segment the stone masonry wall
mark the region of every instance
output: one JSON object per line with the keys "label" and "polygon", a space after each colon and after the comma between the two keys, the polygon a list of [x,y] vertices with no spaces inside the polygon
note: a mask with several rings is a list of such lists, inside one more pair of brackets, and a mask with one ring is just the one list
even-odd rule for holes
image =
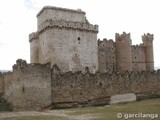
{"label": "stone masonry wall", "polygon": [[100,41],[99,39],[98,44],[98,54],[99,70],[101,72],[112,71],[116,71],[116,53],[115,42],[112,40],[103,39],[103,41]]}
{"label": "stone masonry wall", "polygon": [[50,64],[46,64],[42,65],[38,64],[26,64],[26,62],[22,60],[18,60],[16,65],[13,66],[13,72],[12,72],[5,74],[4,75],[4,88],[5,86],[4,94],[5,92],[4,97],[8,102],[12,104],[13,108],[13,110],[37,110],[42,108],[51,104],[51,79]]}
{"label": "stone masonry wall", "polygon": [[0,98],[1,96],[4,92],[4,81],[2,73],[0,73]]}
{"label": "stone masonry wall", "polygon": [[44,22],[49,19],[60,20],[70,21],[77,22],[86,22],[85,12],[80,10],[75,10],[63,8],[56,7],[50,6],[45,6],[37,15],[37,24],[38,22],[37,26],[39,30],[39,26]]}
{"label": "stone masonry wall", "polygon": [[145,53],[145,46],[143,45],[134,45],[131,47],[132,61],[132,70],[135,71],[141,71],[146,70],[146,65],[145,56],[146,58]]}
{"label": "stone masonry wall", "polygon": [[[56,64],[64,71],[78,71],[82,70],[82,72],[84,68],[88,66],[93,73],[98,69],[98,54],[97,49],[98,51],[97,40],[95,39],[97,35],[91,32],[85,32],[77,30],[56,29],[50,29],[52,30],[47,30],[42,34],[39,35],[39,59],[40,63],[47,63],[51,61],[52,65],[55,64]],[[53,39],[54,37],[54,41]]]}
{"label": "stone masonry wall", "polygon": [[160,71],[148,72],[138,72],[110,73],[100,73],[92,74],[88,72],[87,71],[84,75],[80,72],[72,73],[73,72],[62,73],[61,71],[57,71],[53,70],[52,75],[52,101],[55,105],[56,106],[60,107],[69,106],[71,103],[73,107],[79,104],[89,104],[93,105],[104,104],[108,104],[109,102],[110,96],[120,94],[131,93],[135,93],[137,97],[137,99],[142,99],[143,97],[156,96],[160,96]]}
{"label": "stone masonry wall", "polygon": [[[98,73],[93,74],[89,72],[89,68],[86,68],[85,73],[79,72],[74,73],[70,72],[62,72],[55,64],[51,70],[50,64],[28,64],[22,60],[17,60],[17,64],[13,66],[13,72],[3,73],[5,74],[0,75],[0,81],[4,81],[4,86],[0,85],[4,88],[4,94],[3,98],[13,106],[13,110],[39,110],[49,106],[53,104],[53,107],[72,107],[82,105],[96,105],[109,104],[111,96],[122,94],[126,94],[131,93],[135,94],[137,100],[142,99],[156,97],[160,97],[160,71],[132,72],[110,72],[102,73],[96,72]],[[2,94],[3,93],[3,89],[1,89]]]}

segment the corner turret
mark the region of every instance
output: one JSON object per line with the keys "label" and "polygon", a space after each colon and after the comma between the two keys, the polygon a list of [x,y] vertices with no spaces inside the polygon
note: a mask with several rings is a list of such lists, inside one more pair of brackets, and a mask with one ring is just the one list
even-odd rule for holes
{"label": "corner turret", "polygon": [[132,65],[131,50],[131,42],[130,33],[126,34],[124,31],[123,34],[119,35],[117,32],[115,36],[116,44],[116,51],[117,67],[117,71],[132,71]]}
{"label": "corner turret", "polygon": [[38,37],[37,33],[34,32],[29,35],[30,49],[30,62],[33,63],[39,63],[39,55],[38,50],[39,52],[38,48],[39,50],[38,46],[39,48],[38,44],[39,45]]}
{"label": "corner turret", "polygon": [[146,69],[147,71],[151,71],[154,70],[154,65],[153,50],[153,41],[154,37],[153,34],[147,33],[148,34],[144,34],[142,37],[142,40],[145,47],[145,53],[146,65]]}

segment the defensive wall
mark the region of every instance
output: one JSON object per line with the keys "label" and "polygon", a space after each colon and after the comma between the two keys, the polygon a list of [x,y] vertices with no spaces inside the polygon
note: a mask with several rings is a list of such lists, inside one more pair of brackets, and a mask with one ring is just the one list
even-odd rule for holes
{"label": "defensive wall", "polygon": [[64,105],[70,105],[68,104],[75,106],[80,104],[85,105],[96,105],[109,104],[111,96],[120,94],[133,93],[137,96],[137,100],[148,98],[156,97],[160,97],[160,71],[156,71],[130,72],[112,72],[100,73],[98,72],[95,74],[90,73],[87,69],[84,74],[81,72],[71,73],[73,72],[62,73],[57,69],[56,73],[52,71],[52,102],[57,105],[60,106],[64,107]]}
{"label": "defensive wall", "polygon": [[13,71],[11,72],[5,73],[2,75],[0,75],[4,77],[0,77],[3,84],[2,89],[0,89],[1,90],[0,93],[3,93],[3,99],[8,100],[6,101],[12,104],[13,110],[36,110],[40,109],[49,104],[51,104],[51,76],[50,64],[46,64],[42,65],[38,64],[28,64],[23,60],[17,60],[17,62],[13,67]]}
{"label": "defensive wall", "polygon": [[92,105],[98,105],[109,104],[110,98],[114,95],[119,95],[128,93],[132,93],[136,95],[136,100],[156,97],[160,97],[160,71],[153,71],[131,72],[109,72],[103,73],[97,72],[94,74],[90,73],[88,67],[84,73],[80,72],[62,72],[55,64],[50,70],[50,64],[28,64],[23,60],[17,60],[17,64],[13,66],[13,72],[6,73],[0,75],[0,82],[2,83],[0,87],[0,93],[3,94],[3,98],[12,104],[13,110],[39,110],[44,108],[48,106],[52,106],[53,108],[58,107],[73,107],[83,105],[81,106]]}

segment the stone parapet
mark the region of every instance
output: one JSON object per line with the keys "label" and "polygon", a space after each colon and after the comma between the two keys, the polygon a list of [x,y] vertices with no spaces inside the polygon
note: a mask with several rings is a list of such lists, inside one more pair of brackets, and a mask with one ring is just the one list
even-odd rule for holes
{"label": "stone parapet", "polygon": [[33,32],[30,34],[29,35],[29,42],[33,42],[32,41],[37,39],[38,35],[37,37],[37,33]]}
{"label": "stone parapet", "polygon": [[77,30],[86,31],[98,33],[98,25],[94,25],[85,23],[75,22],[70,21],[70,22],[62,20],[61,21],[57,20],[55,20],[57,21],[53,20],[49,19],[51,20],[47,20],[40,25],[38,31],[38,33],[40,33],[46,30],[47,29],[55,28],[59,28],[63,29],[61,28],[70,29]]}

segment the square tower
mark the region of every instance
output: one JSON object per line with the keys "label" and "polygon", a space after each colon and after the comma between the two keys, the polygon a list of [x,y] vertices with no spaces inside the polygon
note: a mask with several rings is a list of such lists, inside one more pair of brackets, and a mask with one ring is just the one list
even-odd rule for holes
{"label": "square tower", "polygon": [[70,71],[84,71],[85,67],[89,67],[90,72],[94,73],[98,68],[98,50],[97,39],[98,27],[97,25],[93,25],[88,22],[85,15],[85,12],[80,10],[74,10],[70,9],[47,6],[46,5],[37,15],[37,32],[29,35],[30,47],[31,59],[31,63],[46,63],[51,62],[52,65],[57,64],[63,72]]}

